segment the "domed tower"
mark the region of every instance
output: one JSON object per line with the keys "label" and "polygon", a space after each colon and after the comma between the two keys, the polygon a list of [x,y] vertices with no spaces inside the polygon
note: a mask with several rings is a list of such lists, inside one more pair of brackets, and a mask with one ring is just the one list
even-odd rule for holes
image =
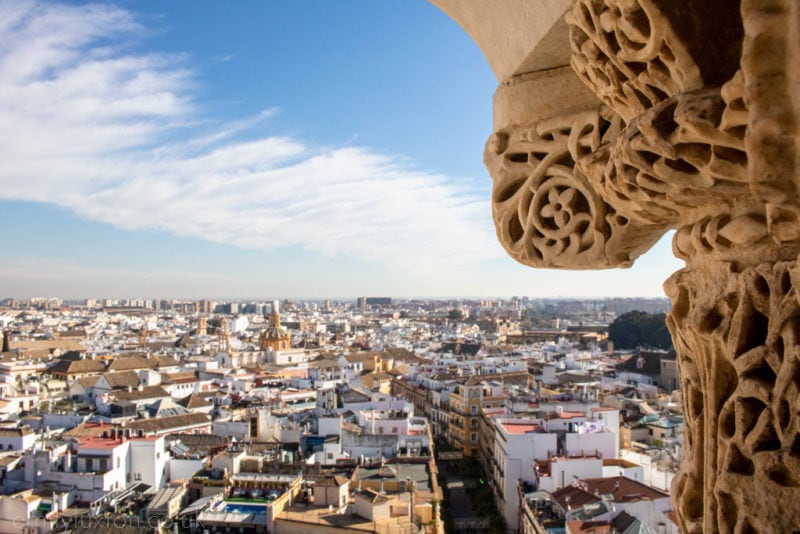
{"label": "domed tower", "polygon": [[269,325],[267,329],[261,333],[259,340],[259,346],[261,351],[274,350],[272,351],[286,350],[291,347],[291,334],[283,328],[280,323],[279,303],[276,299],[272,305],[272,312],[269,316]]}

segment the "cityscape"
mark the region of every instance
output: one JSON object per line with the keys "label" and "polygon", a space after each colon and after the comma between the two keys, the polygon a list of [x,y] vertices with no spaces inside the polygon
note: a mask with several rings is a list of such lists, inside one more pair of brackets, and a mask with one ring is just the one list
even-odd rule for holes
{"label": "cityscape", "polygon": [[476,300],[358,297],[347,300],[204,300],[8,298],[0,302],[3,349],[0,361],[0,511],[0,532],[232,532],[428,532],[576,532],[601,525],[617,531],[677,532],[668,490],[681,456],[683,421],[675,353],[654,335],[670,305],[664,298],[548,299],[521,297]]}
{"label": "cityscape", "polygon": [[10,0],[0,6],[0,534],[484,534],[800,533],[800,84],[800,0],[485,0],[170,2],[159,0]]}

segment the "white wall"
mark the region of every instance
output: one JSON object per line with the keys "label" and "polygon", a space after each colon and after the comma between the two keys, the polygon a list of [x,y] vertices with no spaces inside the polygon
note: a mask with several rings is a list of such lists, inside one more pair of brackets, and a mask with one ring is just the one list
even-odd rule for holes
{"label": "white wall", "polygon": [[212,421],[212,433],[216,435],[236,437],[235,438],[240,441],[246,441],[250,440],[250,425],[249,421]]}
{"label": "white wall", "polygon": [[341,436],[341,418],[337,416],[338,417],[320,417],[318,420],[318,435],[322,436],[335,435]]}
{"label": "white wall", "polygon": [[560,459],[552,461],[550,465],[551,477],[540,477],[539,490],[551,492],[569,485],[574,481],[574,476],[581,479],[592,478],[599,478],[603,476],[603,463],[602,459],[594,458],[581,458],[577,459]]}
{"label": "white wall", "polygon": [[618,440],[617,435],[612,432],[599,432],[579,434],[575,433],[567,433],[565,437],[567,455],[592,455],[598,450],[604,458],[615,458],[618,447]]}
{"label": "white wall", "polygon": [[0,450],[4,451],[8,450],[23,451],[33,447],[36,439],[36,434],[32,432],[27,434],[19,436],[0,437]]}
{"label": "white wall", "polygon": [[[517,513],[519,506],[518,483],[519,479],[531,482],[535,481],[534,466],[534,460],[546,460],[549,452],[557,449],[557,435],[553,433],[507,434],[502,430],[498,428],[497,434],[502,433],[505,438],[505,446],[501,445],[495,448],[497,459],[503,472],[502,486],[504,505],[501,511],[505,519],[507,527],[514,530],[518,528],[518,518]],[[498,427],[502,426],[499,422]]]}
{"label": "white wall", "polygon": [[[623,466],[617,465],[603,466],[603,477],[625,476],[626,477],[639,482],[644,482],[645,478],[644,473],[644,468],[640,465]],[[667,491],[670,491],[667,486]]]}
{"label": "white wall", "polygon": [[617,443],[613,457],[618,457],[619,453],[619,445],[620,423],[619,410],[613,410],[604,409],[592,412],[592,417],[594,421],[601,421],[607,430],[614,433],[617,437]]}
{"label": "white wall", "polygon": [[166,486],[167,478],[166,468],[168,461],[168,455],[165,449],[165,440],[163,436],[155,439],[131,439],[131,464],[130,469],[131,475],[130,479],[132,483],[141,481],[155,488],[159,489]]}
{"label": "white wall", "polygon": [[189,479],[205,467],[205,460],[200,459],[196,459],[170,458],[168,464],[168,469],[169,481],[180,480],[187,480]]}

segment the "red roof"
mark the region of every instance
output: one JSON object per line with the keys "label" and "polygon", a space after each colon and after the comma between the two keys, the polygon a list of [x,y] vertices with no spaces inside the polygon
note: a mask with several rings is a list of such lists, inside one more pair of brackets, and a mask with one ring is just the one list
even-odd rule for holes
{"label": "red roof", "polygon": [[508,434],[518,435],[532,433],[541,431],[541,427],[537,424],[531,423],[514,422],[508,421],[501,422],[501,423],[505,429]]}
{"label": "red roof", "polygon": [[93,449],[114,449],[124,443],[124,439],[115,439],[91,437],[89,438],[84,438],[79,440],[79,450],[84,448]]}

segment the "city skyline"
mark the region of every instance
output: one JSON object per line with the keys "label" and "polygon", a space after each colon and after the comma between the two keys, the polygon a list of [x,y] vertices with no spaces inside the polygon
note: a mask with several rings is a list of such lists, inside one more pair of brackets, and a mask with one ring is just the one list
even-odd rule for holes
{"label": "city skyline", "polygon": [[483,143],[491,130],[491,97],[497,83],[479,49],[451,19],[426,2],[388,3],[350,2],[334,6],[326,2],[192,5],[190,18],[184,5],[145,1],[44,3],[30,1],[0,7],[0,34],[7,45],[0,53],[0,136],[0,218],[6,230],[0,269],[0,295],[15,298],[54,296],[65,298],[239,298],[263,294],[273,298],[335,298],[365,294],[431,298],[527,295],[546,297],[662,296],[661,283],[681,263],[670,255],[668,236],[630,270],[573,272],[529,269],[507,257],[495,237],[490,214],[490,180],[481,162]]}

